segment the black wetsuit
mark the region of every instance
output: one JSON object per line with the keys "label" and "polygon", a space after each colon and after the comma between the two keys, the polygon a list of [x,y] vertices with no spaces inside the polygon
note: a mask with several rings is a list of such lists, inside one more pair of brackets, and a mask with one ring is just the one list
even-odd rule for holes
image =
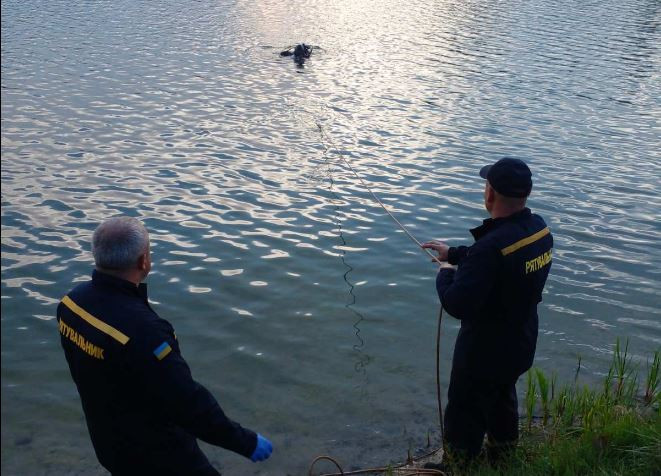
{"label": "black wetsuit", "polygon": [[114,475],[218,475],[198,446],[197,439],[226,448],[249,458],[256,446],[256,434],[227,418],[210,392],[192,378],[190,370],[179,351],[179,345],[172,326],[156,314],[148,304],[145,284],[137,285],[94,270],[92,280],[79,285],[63,298],[57,309],[57,318],[64,352],[79,393],[93,445],[100,463]]}
{"label": "black wetsuit", "polygon": [[441,269],[437,276],[437,290],[444,309],[452,316],[462,321],[455,345],[445,421],[446,440],[450,448],[464,452],[470,458],[480,453],[485,431],[495,443],[508,444],[518,439],[518,414],[515,384],[519,376],[531,367],[535,352],[538,329],[537,305],[542,299],[542,292],[550,269],[553,238],[543,219],[526,208],[508,217],[485,220],[481,226],[470,231],[476,240],[471,247],[449,248],[448,263],[459,265],[456,272],[450,268]]}

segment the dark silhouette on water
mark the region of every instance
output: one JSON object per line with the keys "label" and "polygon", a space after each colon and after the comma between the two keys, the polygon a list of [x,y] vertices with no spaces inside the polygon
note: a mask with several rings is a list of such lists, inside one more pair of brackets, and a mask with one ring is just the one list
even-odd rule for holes
{"label": "dark silhouette on water", "polygon": [[288,48],[280,53],[280,56],[292,56],[295,62],[301,67],[305,62],[312,54],[313,46],[301,43],[294,46]]}

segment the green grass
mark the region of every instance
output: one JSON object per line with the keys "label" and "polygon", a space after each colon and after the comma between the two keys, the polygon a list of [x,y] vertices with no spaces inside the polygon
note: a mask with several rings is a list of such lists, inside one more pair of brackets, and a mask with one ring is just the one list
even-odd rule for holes
{"label": "green grass", "polygon": [[524,435],[515,453],[498,468],[494,468],[483,462],[473,468],[470,474],[487,476],[496,475],[646,475],[661,474],[661,426],[657,412],[654,417],[645,418],[632,411],[611,417],[607,423],[594,430],[587,430],[580,428],[560,433],[547,431],[538,427]]}
{"label": "green grass", "polygon": [[453,474],[490,475],[661,475],[661,446],[660,385],[661,361],[658,350],[647,364],[642,388],[638,378],[640,368],[631,361],[628,339],[623,346],[618,339],[615,346],[612,363],[601,387],[596,389],[579,385],[580,358],[573,383],[559,387],[555,373],[549,378],[539,369],[533,368],[528,372],[526,394],[523,402],[526,413],[518,448],[497,468],[490,466],[486,460],[478,460],[469,470],[457,471]]}

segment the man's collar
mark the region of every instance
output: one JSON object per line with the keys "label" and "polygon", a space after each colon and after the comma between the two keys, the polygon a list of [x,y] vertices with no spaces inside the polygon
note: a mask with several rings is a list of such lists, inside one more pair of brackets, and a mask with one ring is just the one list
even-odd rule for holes
{"label": "man's collar", "polygon": [[531,214],[531,210],[526,207],[525,208],[506,217],[492,218],[485,219],[481,225],[471,230],[470,231],[476,241],[503,223],[523,218],[528,218]]}
{"label": "man's collar", "polygon": [[144,283],[136,284],[127,280],[107,274],[95,269],[92,274],[92,280],[94,283],[114,287],[129,293],[138,295],[146,299],[147,297],[147,285]]}

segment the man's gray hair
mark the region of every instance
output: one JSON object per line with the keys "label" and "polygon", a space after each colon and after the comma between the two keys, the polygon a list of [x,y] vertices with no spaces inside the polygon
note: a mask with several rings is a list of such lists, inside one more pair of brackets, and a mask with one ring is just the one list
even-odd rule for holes
{"label": "man's gray hair", "polygon": [[100,224],[93,233],[92,248],[96,266],[104,269],[123,270],[129,269],[135,266],[139,257],[148,251],[149,243],[148,231],[140,221],[132,217],[114,217]]}

